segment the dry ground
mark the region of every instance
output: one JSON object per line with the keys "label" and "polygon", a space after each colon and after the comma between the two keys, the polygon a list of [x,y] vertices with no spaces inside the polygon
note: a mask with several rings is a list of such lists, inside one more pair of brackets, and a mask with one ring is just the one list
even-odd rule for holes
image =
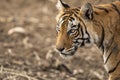
{"label": "dry ground", "polygon": [[[55,28],[55,16],[57,13],[55,6],[57,0],[0,0],[0,80],[105,80],[107,77],[105,70],[103,67],[103,64],[101,54],[96,47],[93,47],[89,49],[79,49],[75,56],[69,59],[65,59],[61,58],[57,52],[55,50],[55,39],[56,35]],[[86,1],[78,0],[64,0],[73,6],[81,6],[79,5],[83,3]],[[113,0],[91,0],[91,3],[95,4],[111,2]]]}

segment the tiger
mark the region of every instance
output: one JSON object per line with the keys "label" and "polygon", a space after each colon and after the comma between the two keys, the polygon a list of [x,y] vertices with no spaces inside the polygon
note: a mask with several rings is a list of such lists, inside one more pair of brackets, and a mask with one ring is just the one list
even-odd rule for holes
{"label": "tiger", "polygon": [[61,0],[58,0],[57,4],[56,5],[58,12],[57,16],[56,17],[56,33],[57,31],[56,40],[56,48],[62,56],[66,57],[69,56],[73,56],[79,48],[84,47],[90,47],[93,45],[95,45],[101,50],[103,59],[104,66],[108,74],[108,80],[120,80],[120,0],[109,3],[104,4],[92,5],[91,3],[87,2],[81,6],[79,7],[72,7],[67,4]]}

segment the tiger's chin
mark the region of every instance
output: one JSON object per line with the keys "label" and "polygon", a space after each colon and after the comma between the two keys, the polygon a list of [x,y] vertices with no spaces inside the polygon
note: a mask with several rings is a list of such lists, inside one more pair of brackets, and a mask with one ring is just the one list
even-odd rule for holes
{"label": "tiger's chin", "polygon": [[69,50],[65,50],[61,52],[60,51],[60,56],[66,58],[66,57],[70,57],[74,56],[75,52],[76,54],[77,49],[73,49]]}
{"label": "tiger's chin", "polygon": [[69,53],[65,52],[67,53],[60,53],[60,56],[63,58],[68,58],[66,59],[71,58],[74,56],[75,52]]}
{"label": "tiger's chin", "polygon": [[76,51],[72,52],[68,52],[62,53],[62,52],[59,54],[66,56],[73,56],[74,55]]}

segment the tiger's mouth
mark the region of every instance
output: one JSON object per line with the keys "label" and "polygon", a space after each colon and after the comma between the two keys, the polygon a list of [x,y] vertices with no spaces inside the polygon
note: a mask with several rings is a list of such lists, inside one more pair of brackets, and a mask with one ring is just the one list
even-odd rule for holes
{"label": "tiger's mouth", "polygon": [[60,53],[61,56],[65,56],[65,57],[69,56],[73,56],[76,52],[78,48],[78,47],[75,46],[69,49],[66,49],[61,52]]}

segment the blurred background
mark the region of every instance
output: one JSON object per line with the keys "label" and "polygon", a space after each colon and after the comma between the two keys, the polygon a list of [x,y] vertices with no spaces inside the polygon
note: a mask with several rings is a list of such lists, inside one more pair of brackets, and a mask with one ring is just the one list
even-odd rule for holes
{"label": "blurred background", "polygon": [[[57,0],[0,0],[0,80],[106,80],[108,76],[107,75],[105,70],[103,66],[103,62],[101,54],[97,48],[93,46],[89,49],[79,49],[75,55],[74,57],[67,59],[61,58],[57,52],[55,50],[55,45],[56,33],[55,28],[56,24],[55,17],[56,16],[58,12],[55,5],[56,5]],[[64,0],[64,1],[72,6],[72,7],[79,6],[87,1],[90,2],[95,5],[95,4],[106,3],[111,2],[116,0]]]}

